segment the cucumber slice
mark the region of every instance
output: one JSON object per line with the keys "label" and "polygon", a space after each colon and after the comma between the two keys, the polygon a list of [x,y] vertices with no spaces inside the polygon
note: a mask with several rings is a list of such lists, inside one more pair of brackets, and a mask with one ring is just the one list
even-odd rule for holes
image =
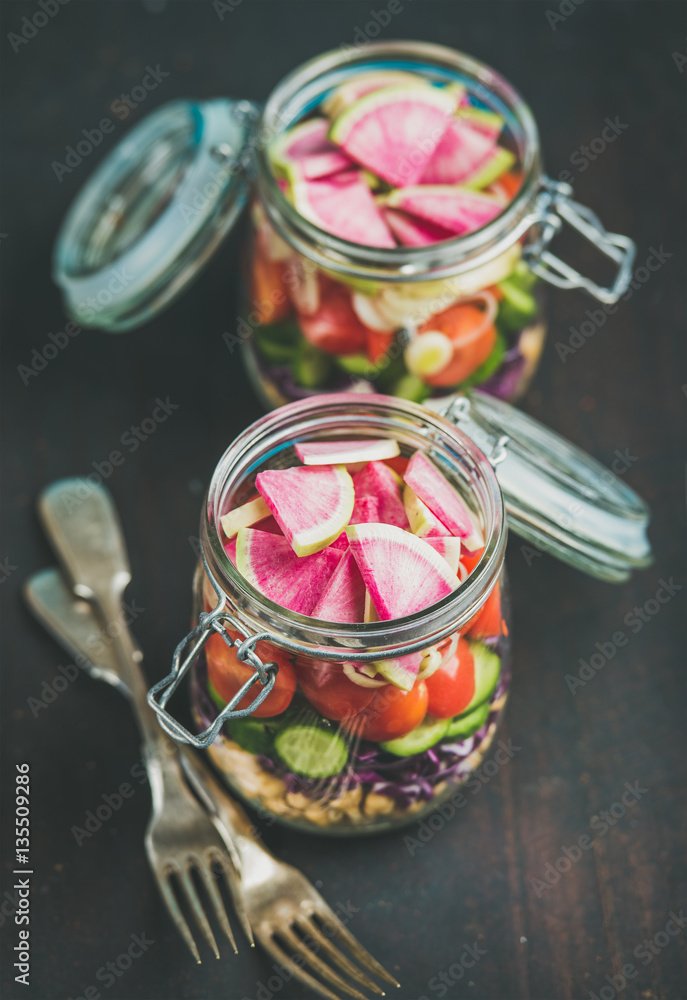
{"label": "cucumber slice", "polygon": [[403,737],[386,742],[380,743],[381,748],[397,756],[404,757],[409,756],[426,751],[436,744],[445,734],[450,720],[426,717],[422,723]]}
{"label": "cucumber slice", "polygon": [[497,685],[501,668],[501,661],[497,654],[492,651],[483,643],[468,640],[470,648],[474,658],[475,674],[475,691],[472,699],[465,711],[470,711],[491,697]]}
{"label": "cucumber slice", "polygon": [[303,339],[299,345],[297,353],[292,363],[292,370],[294,378],[297,384],[305,388],[320,388],[326,383],[331,374],[333,366],[332,358]]}
{"label": "cucumber slice", "polygon": [[275,739],[275,748],[280,757],[290,770],[307,777],[318,778],[334,776],[344,768],[348,759],[348,749],[344,740],[335,733],[315,726],[293,725],[282,730]]}
{"label": "cucumber slice", "polygon": [[499,287],[503,293],[504,297],[499,307],[498,320],[509,329],[517,329],[523,326],[535,316],[537,309],[537,304],[532,295],[509,278],[499,283]]}
{"label": "cucumber slice", "polygon": [[[270,720],[263,720],[252,717],[245,717],[225,722],[225,727],[231,739],[243,749],[251,753],[269,755],[273,748],[274,731],[277,726]],[[208,680],[207,686],[209,695],[213,702],[221,711],[227,703]]]}
{"label": "cucumber slice", "polygon": [[336,362],[343,370],[355,376],[364,377],[370,377],[376,375],[376,368],[372,362],[363,354],[355,354],[337,357]]}
{"label": "cucumber slice", "polygon": [[256,334],[258,348],[267,361],[274,364],[286,364],[292,362],[296,355],[298,345],[302,338],[299,328],[295,323],[290,322],[257,327]]}
{"label": "cucumber slice", "polygon": [[391,388],[391,392],[395,396],[411,400],[418,403],[422,403],[429,396],[431,391],[430,387],[417,376],[412,374],[404,374]]}
{"label": "cucumber slice", "polygon": [[445,737],[455,739],[465,739],[473,734],[483,726],[489,714],[490,706],[488,702],[485,703],[472,710],[454,718],[450,722],[446,731]]}

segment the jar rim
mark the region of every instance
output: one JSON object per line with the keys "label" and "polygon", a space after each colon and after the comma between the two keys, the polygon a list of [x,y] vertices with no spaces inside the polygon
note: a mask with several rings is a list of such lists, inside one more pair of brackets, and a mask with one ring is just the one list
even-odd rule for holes
{"label": "jar rim", "polygon": [[[379,660],[381,650],[401,655],[428,647],[452,634],[473,617],[486,600],[503,566],[507,528],[501,491],[491,465],[481,450],[448,420],[410,401],[374,394],[357,397],[339,392],[285,405],[254,422],[229,446],[216,466],[205,499],[201,521],[201,547],[210,570],[230,604],[237,606],[244,620],[259,633],[271,632],[276,644],[326,660]],[[304,435],[324,426],[330,433],[341,432],[341,417],[348,417],[347,429],[355,434],[355,426],[381,426],[385,421],[401,435],[430,444],[435,453],[452,461],[464,480],[470,483],[484,522],[485,551],[466,581],[440,602],[404,618],[364,624],[331,623],[293,612],[267,599],[242,576],[226,554],[218,527],[227,495],[261,465],[262,458],[294,443],[294,435]]]}
{"label": "jar rim", "polygon": [[[320,265],[353,277],[368,278],[376,276],[387,280],[409,282],[458,274],[498,256],[526,233],[535,220],[532,212],[542,173],[539,134],[533,114],[519,92],[500,74],[485,63],[457,50],[431,43],[400,40],[370,43],[354,54],[346,50],[334,50],[320,55],[296,68],[277,85],[265,104],[260,125],[254,138],[257,188],[266,211],[280,235],[296,249]],[[331,86],[345,78],[346,72],[357,72],[367,64],[391,62],[396,59],[431,68],[455,79],[462,77],[472,82],[484,97],[496,98],[518,128],[522,147],[519,151],[524,179],[519,191],[500,215],[476,232],[427,246],[386,248],[368,247],[333,236],[303,217],[285,197],[278,184],[269,160],[268,149],[271,141],[312,105],[317,86],[329,77]]]}

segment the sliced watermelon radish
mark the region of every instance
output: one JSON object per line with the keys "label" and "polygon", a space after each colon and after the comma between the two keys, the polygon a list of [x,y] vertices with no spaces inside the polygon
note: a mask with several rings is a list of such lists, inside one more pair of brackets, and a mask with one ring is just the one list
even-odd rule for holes
{"label": "sliced watermelon radish", "polygon": [[314,618],[341,623],[358,623],[363,622],[366,588],[355,560],[350,550],[344,553],[328,581],[324,581],[324,588],[318,601],[311,613]]}
{"label": "sliced watermelon radish", "polygon": [[379,506],[379,519],[384,523],[390,524],[407,530],[409,525],[395,473],[383,462],[371,461],[366,467],[355,475],[354,480],[355,493],[357,497],[372,496],[377,499]]}
{"label": "sliced watermelon radish", "polygon": [[423,452],[418,451],[411,458],[404,474],[404,481],[437,518],[441,519],[453,536],[467,537],[473,533],[473,524],[471,516],[462,499],[440,470],[429,460]]}
{"label": "sliced watermelon radish", "polygon": [[379,617],[369,592],[366,588],[364,607],[364,622],[367,623],[379,621]]}
{"label": "sliced watermelon radish", "polygon": [[388,208],[383,208],[383,214],[389,228],[401,245],[408,246],[424,246],[454,238],[455,234],[441,226],[431,222],[413,217],[403,212]]}
{"label": "sliced watermelon radish", "polygon": [[[507,150],[496,145],[494,139],[476,130],[469,124],[459,118],[453,118],[439,143],[422,176],[422,183],[428,185],[467,185],[472,187],[485,186],[510,167],[516,158]],[[479,184],[474,181],[479,176],[486,178]]]}
{"label": "sliced watermelon radish", "polygon": [[329,94],[320,107],[331,120],[337,118],[344,110],[364,96],[385,87],[404,84],[417,85],[418,77],[412,73],[400,70],[375,70],[360,74],[342,84]]}
{"label": "sliced watermelon radish", "polygon": [[498,138],[505,124],[505,119],[500,115],[494,112],[472,106],[466,94],[461,101],[456,113],[457,117],[469,124],[474,129],[495,140]]}
{"label": "sliced watermelon radish", "polygon": [[382,677],[398,688],[407,691],[411,690],[418,676],[419,671],[423,656],[422,651],[391,659],[373,661],[372,665]]}
{"label": "sliced watermelon radish", "polygon": [[421,81],[411,85],[384,87],[361,98],[339,115],[330,130],[330,138],[355,160],[394,186],[417,184],[449,123],[455,107],[455,96]]}
{"label": "sliced watermelon radish", "polygon": [[307,315],[303,314],[299,315],[299,323],[304,337],[317,348],[328,353],[344,356],[364,352],[367,342],[367,331],[352,308],[350,293],[342,286],[333,284],[327,290],[322,292],[318,307],[312,314]]}
{"label": "sliced watermelon radish", "polygon": [[352,160],[328,139],[329,121],[324,118],[313,118],[290,129],[277,139],[270,148],[269,155],[277,173],[290,179],[298,177],[306,179],[314,179],[334,174],[351,166]]}
{"label": "sliced watermelon radish", "polygon": [[252,528],[241,528],[236,538],[236,564],[239,571],[256,589],[273,602],[300,614],[310,615],[321,596],[324,586],[330,579],[342,556],[341,550],[329,547],[312,555],[301,557],[295,554],[286,538]]}
{"label": "sliced watermelon radish", "polygon": [[387,620],[404,617],[427,608],[451,593],[457,585],[457,579],[441,556],[422,540],[398,527],[387,524],[362,524],[350,526],[346,529],[351,551],[357,563],[380,619]]}
{"label": "sliced watermelon radish", "polygon": [[304,217],[329,234],[357,244],[392,249],[396,244],[367,184],[357,177],[346,183],[339,183],[330,178],[317,181],[296,181],[292,186],[294,205]]}
{"label": "sliced watermelon radish", "polygon": [[461,539],[455,536],[437,537],[428,536],[422,539],[443,557],[453,572],[458,575],[459,571],[461,547]]}
{"label": "sliced watermelon radish", "polygon": [[295,445],[295,452],[299,459],[306,465],[347,464],[357,462],[366,462],[374,460],[390,459],[400,454],[398,442],[390,438],[383,439],[364,439],[341,441],[324,441],[300,442]]}
{"label": "sliced watermelon radish", "polygon": [[221,524],[226,537],[230,539],[235,536],[241,527],[249,527],[261,521],[270,515],[270,511],[262,497],[258,497],[241,506],[230,511],[221,517]]}
{"label": "sliced watermelon radish", "polygon": [[477,230],[490,222],[503,210],[503,206],[497,198],[483,193],[452,185],[423,185],[406,187],[395,191],[386,197],[386,205],[393,208],[398,208],[448,229],[456,235],[462,235]]}
{"label": "sliced watermelon radish", "polygon": [[371,496],[361,496],[356,498],[352,514],[349,523],[352,524],[376,522],[380,522],[379,511],[379,501],[377,497]]}
{"label": "sliced watermelon radish", "polygon": [[237,562],[237,540],[235,536],[226,543],[224,547],[227,555],[232,563],[236,566]]}
{"label": "sliced watermelon radish", "polygon": [[[500,147],[496,147],[492,156],[485,161],[475,172],[464,179],[463,185],[474,190],[482,190],[493,184],[517,162],[515,156],[507,149]],[[500,196],[496,188],[490,188],[487,192],[505,205],[512,199]]]}
{"label": "sliced watermelon radish", "polygon": [[349,521],[353,508],[355,496],[352,478],[344,466],[339,465],[314,467],[297,466],[289,469],[264,471],[257,475],[255,484],[293,550],[300,557],[308,556],[323,549],[336,539]]}
{"label": "sliced watermelon radish", "polygon": [[403,499],[404,507],[410,526],[411,531],[417,536],[426,540],[430,538],[444,538],[450,533],[448,528],[439,520],[419,498],[407,484],[403,491]]}

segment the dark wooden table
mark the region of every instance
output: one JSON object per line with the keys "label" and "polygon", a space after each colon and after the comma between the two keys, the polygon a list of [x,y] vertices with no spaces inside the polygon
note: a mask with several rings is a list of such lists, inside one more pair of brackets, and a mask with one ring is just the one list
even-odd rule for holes
{"label": "dark wooden table", "polygon": [[[556,350],[596,305],[578,293],[555,293],[549,344],[524,408],[608,464],[627,450],[631,459],[623,477],[652,505],[655,564],[620,587],[599,583],[545,556],[528,561],[513,536],[508,559],[516,607],[514,685],[503,736],[520,749],[450,822],[412,856],[401,834],[339,842],[266,829],[265,840],[282,857],[300,866],[331,902],[353,907],[352,930],[401,979],[403,1000],[440,997],[506,1000],[685,998],[687,926],[671,936],[670,912],[687,916],[685,867],[684,494],[680,453],[687,400],[681,283],[684,276],[685,7],[678,3],[433,3],[405,0],[382,37],[423,38],[459,47],[500,68],[529,99],[540,125],[549,170],[571,172],[578,198],[596,209],[610,229],[634,236],[640,267],[655,250],[665,257],[658,270],[641,272],[633,295],[563,364]],[[179,409],[106,479],[123,517],[134,568],[135,631],[146,651],[149,675],[160,677],[187,622],[196,529],[203,489],[222,450],[260,411],[236,355],[229,354],[221,338],[239,312],[240,238],[233,236],[187,295],[147,327],[121,336],[83,331],[34,377],[20,373],[66,323],[50,274],[53,240],[66,208],[95,165],[141,116],[173,98],[230,95],[262,99],[291,67],[321,51],[352,40],[386,4],[233,1],[221,18],[211,2],[72,2],[49,17],[26,43],[10,39],[39,8],[35,2],[3,4],[3,113],[5,128],[1,251],[4,312],[4,534],[3,835],[11,845],[15,762],[30,761],[32,782],[31,985],[14,983],[13,849],[7,846],[2,887],[5,997],[68,998],[303,998],[303,988],[283,981],[259,950],[193,965],[160,903],[142,851],[149,796],[143,787],[79,846],[72,831],[126,780],[139,755],[130,711],[114,692],[80,675],[49,701],[66,657],[31,618],[21,600],[22,582],[53,559],[34,514],[37,492],[57,477],[91,472],[148,413],[156,397],[169,397]],[[54,167],[119,97],[157,65],[168,76],[69,174]],[[573,695],[565,679],[621,629],[630,639]],[[581,149],[603,133],[607,117],[623,125],[614,141],[592,160]],[[150,944],[126,971],[107,971],[142,933]],[[655,592],[671,579],[679,589],[656,614]],[[575,848],[585,834],[592,847]]]}

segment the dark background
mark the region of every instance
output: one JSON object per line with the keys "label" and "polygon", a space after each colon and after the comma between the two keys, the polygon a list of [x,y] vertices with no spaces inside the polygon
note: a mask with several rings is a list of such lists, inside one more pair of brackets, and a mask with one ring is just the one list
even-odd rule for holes
{"label": "dark background", "polygon": [[[626,448],[634,458],[623,478],[651,503],[655,565],[619,587],[597,582],[543,555],[528,563],[515,536],[508,557],[515,604],[514,685],[503,735],[521,748],[458,816],[411,858],[400,834],[338,843],[272,828],[264,837],[277,854],[303,868],[332,905],[349,901],[358,909],[349,927],[402,982],[399,997],[490,998],[494,1000],[611,997],[625,964],[638,972],[619,992],[624,1000],[687,996],[687,928],[647,960],[632,954],[645,938],[662,937],[670,911],[685,907],[684,590],[634,635],[623,624],[624,615],[653,598],[663,577],[684,586],[682,439],[687,398],[681,285],[684,274],[685,7],[682,3],[584,3],[552,26],[558,3],[404,2],[381,38],[422,38],[458,47],[496,66],[522,91],[535,112],[550,173],[571,170],[578,199],[596,209],[609,229],[634,236],[641,266],[654,247],[672,255],[565,364],[554,350],[596,305],[578,292],[555,292],[549,344],[524,408],[606,463]],[[144,610],[134,624],[152,678],[161,676],[188,621],[193,550],[202,492],[223,449],[260,411],[238,360],[222,343],[239,310],[240,236],[232,236],[188,294],[145,329],[117,336],[85,331],[25,385],[18,371],[66,322],[50,273],[52,244],[64,211],[96,164],[141,117],[172,98],[232,95],[264,99],[284,74],[304,59],[349,41],[385,4],[244,1],[221,20],[211,2],[70,2],[15,53],[7,36],[38,9],[36,2],[2,4],[4,159],[0,222],[4,316],[4,583],[4,835],[8,848],[1,892],[12,888],[12,795],[15,761],[31,762],[33,875],[30,988],[14,984],[11,953],[18,928],[4,920],[6,997],[76,998],[93,985],[108,999],[185,997],[269,998],[259,989],[273,974],[270,962],[241,943],[241,953],[194,966],[153,888],[142,845],[150,798],[144,788],[80,848],[70,830],[127,778],[139,752],[129,709],[114,692],[82,676],[35,716],[28,704],[69,660],[30,617],[19,594],[25,578],[54,559],[35,518],[36,494],[56,477],[90,472],[151,409],[155,398],[169,396],[180,408],[107,480],[125,524],[134,572],[131,594]],[[110,110],[110,105],[157,63],[170,76],[81,165],[58,181],[51,166]],[[573,697],[564,679],[620,628],[631,640]],[[143,931],[156,943],[108,990],[95,974]],[[571,166],[571,156],[617,116],[628,127],[587,169]],[[618,802],[627,781],[647,791],[604,836],[590,828],[591,817]],[[593,847],[546,892],[536,881],[583,834],[593,834]],[[475,942],[486,954],[447,988],[433,980]],[[305,990],[292,983],[277,991],[281,1000],[301,999]]]}

